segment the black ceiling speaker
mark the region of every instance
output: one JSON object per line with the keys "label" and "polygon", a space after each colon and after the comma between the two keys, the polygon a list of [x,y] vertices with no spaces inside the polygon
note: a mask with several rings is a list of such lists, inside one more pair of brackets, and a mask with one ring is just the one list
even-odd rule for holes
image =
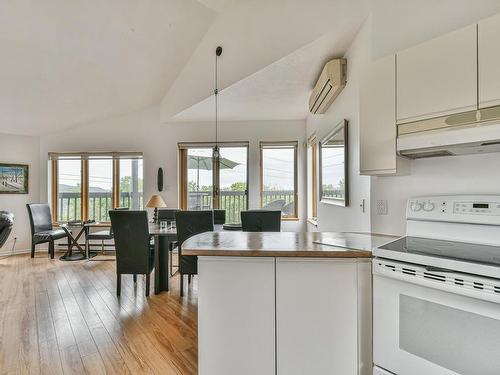
{"label": "black ceiling speaker", "polygon": [[163,191],[163,170],[162,168],[158,168],[157,180],[157,184],[158,190],[159,192]]}

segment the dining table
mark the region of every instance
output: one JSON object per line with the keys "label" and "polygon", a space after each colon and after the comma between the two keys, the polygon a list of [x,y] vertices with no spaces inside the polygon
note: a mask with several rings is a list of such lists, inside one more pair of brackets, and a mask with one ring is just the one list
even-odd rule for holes
{"label": "dining table", "polygon": [[[155,270],[154,275],[154,294],[159,294],[163,291],[169,291],[169,258],[168,253],[171,243],[177,241],[177,229],[175,225],[169,224],[163,227],[156,223],[149,223],[149,233],[154,241],[154,266]],[[223,225],[214,225],[214,231],[219,231],[223,230]]]}

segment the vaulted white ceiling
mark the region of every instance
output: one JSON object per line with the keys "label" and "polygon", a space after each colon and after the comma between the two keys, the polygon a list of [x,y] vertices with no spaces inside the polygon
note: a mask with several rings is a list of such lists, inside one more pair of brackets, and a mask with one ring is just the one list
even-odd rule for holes
{"label": "vaulted white ceiling", "polygon": [[0,132],[23,134],[42,134],[78,124],[140,109],[159,102],[167,89],[179,74],[210,25],[217,13],[195,0],[112,0],[99,1],[79,0],[16,0],[0,2]]}
{"label": "vaulted white ceiling", "polygon": [[[371,13],[374,19],[372,35],[375,54],[379,55],[416,42],[423,37],[431,37],[428,24],[443,25],[438,31],[444,32],[493,13],[498,7],[498,0],[485,0],[479,5],[472,5],[466,0],[439,0],[439,9],[454,9],[445,19],[431,12],[437,5],[434,0],[248,0],[43,0],[0,0],[0,133],[40,135],[135,111],[153,105],[160,105],[160,122],[179,121],[203,121],[213,119],[214,52],[217,45],[225,47],[220,62],[221,120],[258,120],[297,119],[306,117],[308,96],[323,64],[330,58],[343,55],[364,19]],[[452,6],[458,1],[463,8]]]}
{"label": "vaulted white ceiling", "polygon": [[[356,23],[338,32],[329,33],[253,74],[220,91],[218,103],[218,112],[220,121],[305,119],[309,112],[308,105],[310,93],[325,63],[333,58],[342,57],[349,46],[356,31]],[[215,107],[214,95],[174,116],[173,120],[177,122],[192,121],[207,121],[214,119]]]}
{"label": "vaulted white ceiling", "polygon": [[[315,79],[306,65],[302,65],[302,69],[294,74],[304,74],[308,78],[294,76],[293,68],[289,70],[286,63],[294,58],[292,54],[328,34],[333,39],[324,53],[332,55],[342,55],[346,50],[348,42],[352,40],[358,28],[370,11],[370,0],[253,0],[240,2],[218,15],[194,52],[186,66],[167,92],[161,104],[161,121],[167,122],[175,118],[179,113],[185,112],[176,119],[200,118],[213,94],[215,49],[217,45],[223,46],[224,52],[220,59],[220,72],[219,87],[223,90],[235,85],[227,94],[232,93],[231,97],[225,99],[236,106],[228,117],[235,119],[235,109],[252,96],[253,104],[281,95],[288,84],[292,86],[291,97],[275,104],[284,108],[275,108],[274,112],[268,107],[257,105],[252,108],[256,111],[254,118],[262,118],[268,115],[276,117],[279,111],[281,119],[295,118],[304,107],[305,102],[298,108],[294,107],[300,96],[306,98]],[[316,51],[308,62],[313,63],[315,74],[319,63],[324,62]],[[190,112],[186,110],[202,102]],[[291,79],[288,83],[283,83],[283,79]],[[245,119],[245,115],[241,114],[241,119]],[[272,78],[267,83],[265,78]],[[280,65],[273,65],[278,61]],[[275,85],[279,81],[282,85]],[[254,95],[265,94],[260,97]]]}

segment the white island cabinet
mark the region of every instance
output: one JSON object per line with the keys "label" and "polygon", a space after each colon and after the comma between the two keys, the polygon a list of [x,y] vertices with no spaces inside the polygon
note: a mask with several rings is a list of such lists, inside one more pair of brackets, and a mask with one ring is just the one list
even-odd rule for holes
{"label": "white island cabinet", "polygon": [[256,375],[275,375],[275,263],[273,258],[200,257],[198,261],[199,284],[198,317],[198,374],[203,375]]}
{"label": "white island cabinet", "polygon": [[388,236],[365,234],[322,232],[297,233],[287,232],[269,233],[229,232],[222,231],[199,234],[182,243],[183,255],[198,256],[198,375],[372,375],[371,249],[394,239]]}

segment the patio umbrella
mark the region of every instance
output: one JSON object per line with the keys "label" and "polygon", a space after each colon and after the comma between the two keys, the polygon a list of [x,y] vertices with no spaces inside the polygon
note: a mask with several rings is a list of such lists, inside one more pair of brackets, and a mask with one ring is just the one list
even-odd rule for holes
{"label": "patio umbrella", "polygon": [[[199,190],[199,170],[206,170],[208,171],[213,169],[213,158],[209,156],[204,156],[188,155],[188,169],[197,169],[197,190]],[[235,162],[226,158],[220,157],[219,160],[220,169],[232,169],[241,163]]]}

